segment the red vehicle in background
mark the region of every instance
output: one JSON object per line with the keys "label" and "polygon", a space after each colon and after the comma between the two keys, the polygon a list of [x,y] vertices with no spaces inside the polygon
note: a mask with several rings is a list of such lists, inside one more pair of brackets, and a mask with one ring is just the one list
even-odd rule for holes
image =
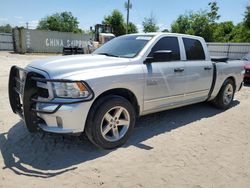
{"label": "red vehicle in background", "polygon": [[243,59],[245,62],[245,68],[244,83],[245,83],[249,84],[250,82],[250,53],[247,54],[247,55],[243,57]]}

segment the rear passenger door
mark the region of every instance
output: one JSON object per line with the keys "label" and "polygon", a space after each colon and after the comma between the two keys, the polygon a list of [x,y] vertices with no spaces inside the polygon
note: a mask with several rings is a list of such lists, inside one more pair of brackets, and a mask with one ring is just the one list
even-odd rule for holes
{"label": "rear passenger door", "polygon": [[184,98],[184,102],[187,103],[192,103],[206,100],[207,97],[211,86],[212,85],[213,73],[213,69],[212,64],[210,60],[206,55],[204,49],[200,40],[191,38],[187,38],[183,37],[182,39],[186,55],[185,68],[186,66],[186,90]]}

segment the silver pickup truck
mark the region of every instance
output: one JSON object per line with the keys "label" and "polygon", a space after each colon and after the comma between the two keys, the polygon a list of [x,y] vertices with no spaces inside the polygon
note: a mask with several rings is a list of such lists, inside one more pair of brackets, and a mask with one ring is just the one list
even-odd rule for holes
{"label": "silver pickup truck", "polygon": [[110,149],[120,146],[125,143],[133,130],[137,117],[152,113],[200,102],[211,101],[219,108],[226,109],[230,107],[236,91],[239,91],[242,85],[244,70],[243,61],[228,61],[224,58],[211,59],[204,39],[200,37],[179,34],[163,33],[149,33],[147,34],[136,34],[121,36],[110,41],[89,55],[80,55],[54,58],[31,63],[24,69],[15,66],[11,68],[9,80],[9,98],[13,112],[19,114],[30,132],[41,130],[54,133],[63,133],[72,134],[85,132],[90,141],[101,148]]}

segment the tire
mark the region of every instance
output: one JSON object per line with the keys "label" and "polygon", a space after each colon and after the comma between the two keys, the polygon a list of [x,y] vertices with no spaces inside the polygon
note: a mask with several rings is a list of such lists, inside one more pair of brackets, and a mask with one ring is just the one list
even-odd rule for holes
{"label": "tire", "polygon": [[113,95],[103,97],[96,102],[94,104],[89,113],[86,124],[85,131],[88,138],[92,143],[101,148],[106,149],[111,149],[116,148],[124,144],[128,139],[132,132],[135,125],[136,115],[135,111],[131,103],[126,99],[122,97]]}
{"label": "tire", "polygon": [[232,104],[233,98],[234,98],[235,90],[235,85],[233,80],[231,79],[227,79],[224,83],[218,94],[214,100],[213,99],[213,103],[217,108],[225,110],[229,108]]}

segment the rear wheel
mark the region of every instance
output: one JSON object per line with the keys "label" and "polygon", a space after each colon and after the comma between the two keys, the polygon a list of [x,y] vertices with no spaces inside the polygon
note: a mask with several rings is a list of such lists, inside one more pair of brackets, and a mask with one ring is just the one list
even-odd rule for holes
{"label": "rear wheel", "polygon": [[98,100],[94,105],[91,110],[86,124],[86,134],[90,141],[99,147],[106,149],[110,149],[118,147],[125,143],[128,139],[131,134],[135,124],[135,111],[133,107],[129,101],[122,97],[118,96],[108,96]]}
{"label": "rear wheel", "polygon": [[221,109],[228,109],[231,105],[234,97],[235,91],[235,85],[232,79],[227,79],[224,83],[219,93],[216,98],[215,98],[213,102],[214,102],[215,106]]}

